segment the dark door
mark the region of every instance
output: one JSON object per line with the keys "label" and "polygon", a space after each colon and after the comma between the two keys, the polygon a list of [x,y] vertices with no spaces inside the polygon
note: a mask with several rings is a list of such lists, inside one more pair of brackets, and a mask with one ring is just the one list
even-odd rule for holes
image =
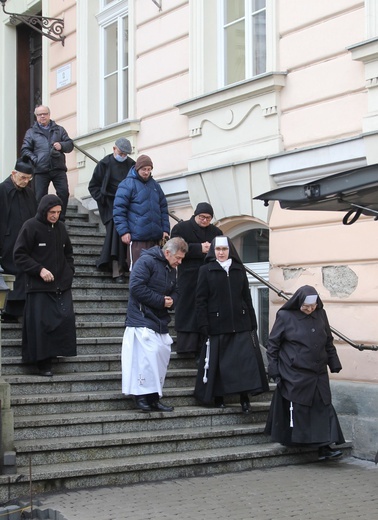
{"label": "dark door", "polygon": [[34,123],[34,110],[36,106],[42,103],[42,35],[24,24],[20,24],[17,28],[17,155],[19,153],[26,130]]}

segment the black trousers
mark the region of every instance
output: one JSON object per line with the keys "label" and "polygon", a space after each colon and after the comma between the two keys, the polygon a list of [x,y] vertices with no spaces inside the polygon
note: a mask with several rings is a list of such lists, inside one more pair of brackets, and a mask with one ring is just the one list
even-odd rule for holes
{"label": "black trousers", "polygon": [[60,219],[64,221],[69,197],[69,190],[68,186],[67,173],[62,170],[53,170],[48,172],[35,174],[34,179],[34,184],[35,194],[38,204],[43,196],[47,194],[49,188],[50,182],[52,182],[56,191],[56,195],[62,200],[63,205],[61,214]]}

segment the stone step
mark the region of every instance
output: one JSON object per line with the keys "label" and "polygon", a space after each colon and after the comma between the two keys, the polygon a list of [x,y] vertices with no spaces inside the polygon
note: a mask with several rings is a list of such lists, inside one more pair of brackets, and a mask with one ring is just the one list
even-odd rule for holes
{"label": "stone step", "polygon": [[116,312],[121,312],[125,317],[127,305],[127,294],[125,290],[125,294],[119,294],[115,295],[108,293],[95,299],[94,299],[89,296],[85,295],[74,295],[74,305],[75,313],[86,309],[90,309],[97,312],[97,310],[104,310]]}
{"label": "stone step", "polygon": [[[128,410],[134,408],[133,402],[121,394],[121,388],[119,384],[117,389],[112,391],[83,391],[83,389],[63,395],[61,394],[40,394],[39,388],[44,378],[35,375],[36,389],[38,393],[26,395],[11,396],[11,404],[15,415],[34,415],[72,413],[80,412],[84,414],[93,411],[116,410]],[[170,388],[164,389],[164,397],[168,402],[174,406],[193,406],[197,404],[193,394],[193,386],[186,388]]]}
{"label": "stone step", "polygon": [[84,322],[78,321],[76,324],[76,332],[78,338],[86,338],[93,337],[91,338],[102,337],[117,336],[122,338],[124,333],[125,327],[124,323],[125,321],[125,316],[119,318],[119,321],[99,322],[100,323],[92,322]]}
{"label": "stone step", "polygon": [[258,443],[262,444],[267,442],[268,438],[264,433],[264,424],[249,424],[240,425],[224,425],[208,427],[193,426],[184,428],[141,431],[92,435],[67,436],[56,439],[47,445],[45,439],[19,441],[15,443],[17,454],[17,463],[21,466],[28,466],[29,456],[32,466],[49,465],[73,462],[77,463],[96,460],[101,464],[103,459],[112,459],[117,460],[121,458],[142,457],[153,454],[163,454],[175,451],[179,453],[212,448],[222,449],[228,447],[237,447],[248,444],[250,446]]}
{"label": "stone step", "polygon": [[[69,463],[35,466],[31,468],[32,484],[29,477],[29,466],[19,467],[16,475],[0,476],[0,499],[5,501],[32,493],[36,494],[58,489],[76,489],[100,486],[119,485],[125,485],[151,481],[160,481],[168,479],[210,475],[277,466],[312,462],[317,461],[317,450],[309,448],[288,448],[275,443],[265,443],[258,445],[249,445],[206,449],[189,452],[176,452],[172,445],[170,452],[166,453],[132,457],[103,459],[100,464],[98,460],[75,463]],[[350,445],[346,444],[344,448],[345,453],[350,452]]]}
{"label": "stone step", "polygon": [[[114,354],[119,355],[121,351],[122,341],[122,335],[114,337],[82,337],[77,339],[77,351],[78,355],[86,356],[87,355],[105,355]],[[21,361],[21,334],[18,338],[8,339],[3,338],[2,345],[2,358],[16,357],[19,364]],[[177,355],[175,351],[175,343],[172,345],[172,349],[170,361],[170,366],[181,367],[187,366],[189,363],[191,367],[195,367],[194,354],[181,354]]]}
{"label": "stone step", "polygon": [[[79,356],[72,358],[58,359],[53,365],[53,377],[40,376],[34,366],[26,365],[21,365],[19,358],[8,358],[4,359],[2,375],[7,382],[11,384],[12,396],[35,394],[37,386],[39,394],[60,394],[62,399],[65,393],[84,391],[121,390],[121,359],[120,355]],[[168,368],[164,388],[168,388],[182,386],[194,388],[197,372],[196,368]],[[8,368],[13,366],[21,368],[24,372],[13,372]]]}
{"label": "stone step", "polygon": [[197,427],[218,427],[223,425],[234,426],[264,422],[269,408],[269,403],[255,401],[251,406],[252,413],[248,415],[240,414],[240,407],[236,405],[224,408],[221,412],[216,408],[193,406],[180,407],[169,413],[144,413],[136,409],[124,410],[110,410],[89,412],[84,415],[79,413],[71,413],[56,415],[16,416],[14,419],[16,440],[26,440],[51,438],[52,443],[55,438],[91,435],[148,432],[158,430],[169,430]]}

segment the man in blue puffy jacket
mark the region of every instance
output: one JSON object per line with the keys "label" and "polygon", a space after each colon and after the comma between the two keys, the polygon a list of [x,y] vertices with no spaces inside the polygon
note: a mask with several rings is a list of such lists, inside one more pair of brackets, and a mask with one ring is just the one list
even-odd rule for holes
{"label": "man in blue puffy jacket", "polygon": [[129,270],[139,257],[142,249],[148,249],[158,244],[161,240],[165,241],[169,236],[170,228],[167,203],[166,198],[161,187],[152,177],[153,162],[148,155],[141,155],[137,160],[136,164],[130,170],[126,178],[119,184],[114,201],[113,216],[114,223],[123,243],[129,246]]}

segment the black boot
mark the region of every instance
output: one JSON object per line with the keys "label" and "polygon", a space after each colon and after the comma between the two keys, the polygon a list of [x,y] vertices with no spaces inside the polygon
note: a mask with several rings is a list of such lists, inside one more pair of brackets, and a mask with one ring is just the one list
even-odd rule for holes
{"label": "black boot", "polygon": [[214,401],[215,407],[223,409],[224,407],[225,409],[225,405],[223,396],[215,396]]}
{"label": "black boot", "polygon": [[175,409],[173,408],[175,407],[167,405],[163,403],[158,399],[159,400],[154,401],[150,403],[150,408],[151,406],[152,411],[171,412]]}
{"label": "black boot", "polygon": [[52,369],[52,360],[51,358],[47,358],[47,359],[40,361],[37,362],[37,366],[39,371],[39,375],[49,377],[53,376]]}
{"label": "black boot", "polygon": [[134,397],[135,405],[141,410],[145,412],[149,412],[153,410],[152,409],[147,400],[147,397],[143,395],[139,396],[136,396]]}
{"label": "black boot", "polygon": [[242,413],[247,414],[251,413],[250,412],[250,403],[248,395],[248,393],[241,393],[240,396],[240,402],[242,409]]}

